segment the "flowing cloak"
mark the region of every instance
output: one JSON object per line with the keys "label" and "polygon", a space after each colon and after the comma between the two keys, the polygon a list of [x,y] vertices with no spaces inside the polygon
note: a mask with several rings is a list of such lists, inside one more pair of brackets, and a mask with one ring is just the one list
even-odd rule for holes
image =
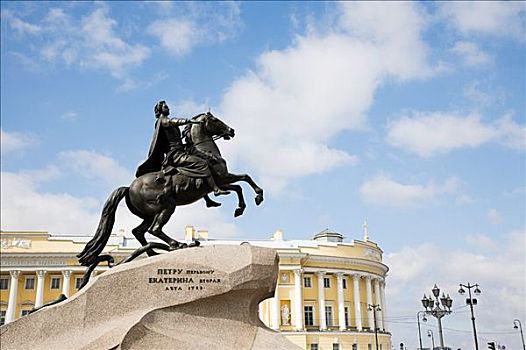
{"label": "flowing cloak", "polygon": [[[175,170],[184,175],[195,178],[203,178],[212,176],[206,160],[194,155],[188,153],[181,148],[176,148],[170,149],[170,143],[166,132],[163,128],[161,118],[159,118],[156,123],[155,129],[147,160],[140,165],[136,172],[136,178],[145,174],[159,171],[164,167],[165,173],[170,174]],[[174,131],[170,137],[176,137],[180,139],[180,131],[178,126],[170,126]]]}
{"label": "flowing cloak", "polygon": [[168,152],[167,148],[168,144],[164,133],[160,132],[161,126],[160,118],[156,122],[155,129],[151,144],[149,150],[148,157],[137,169],[136,173],[136,177],[139,177],[145,174],[160,171],[164,160],[164,154]]}

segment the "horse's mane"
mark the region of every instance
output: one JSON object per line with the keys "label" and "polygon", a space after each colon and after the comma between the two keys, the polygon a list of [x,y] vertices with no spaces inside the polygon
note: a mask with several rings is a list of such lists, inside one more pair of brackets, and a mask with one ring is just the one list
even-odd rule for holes
{"label": "horse's mane", "polygon": [[[186,125],[182,133],[182,136],[184,137],[186,145],[192,145],[193,143],[190,131],[193,124],[190,123]],[[201,113],[191,118],[191,120],[196,120],[203,115],[207,114],[205,113]]]}

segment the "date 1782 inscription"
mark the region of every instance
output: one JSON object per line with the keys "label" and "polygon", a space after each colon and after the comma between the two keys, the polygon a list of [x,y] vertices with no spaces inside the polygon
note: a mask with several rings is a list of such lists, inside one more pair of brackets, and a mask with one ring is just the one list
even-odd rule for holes
{"label": "date 1782 inscription", "polygon": [[221,279],[213,274],[216,272],[213,270],[198,270],[175,268],[166,268],[162,269],[157,269],[157,276],[148,278],[148,283],[153,284],[161,284],[165,287],[164,290],[169,291],[191,291],[204,290],[207,285],[221,283]]}

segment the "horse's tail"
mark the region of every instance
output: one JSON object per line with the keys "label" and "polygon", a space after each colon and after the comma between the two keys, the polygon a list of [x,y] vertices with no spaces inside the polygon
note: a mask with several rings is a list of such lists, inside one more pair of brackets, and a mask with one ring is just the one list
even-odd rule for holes
{"label": "horse's tail", "polygon": [[91,265],[100,254],[106,245],[111,234],[115,219],[115,214],[119,203],[127,194],[129,190],[129,187],[120,187],[115,190],[112,193],[105,203],[95,235],[86,245],[82,252],[77,255],[80,265],[87,266]]}

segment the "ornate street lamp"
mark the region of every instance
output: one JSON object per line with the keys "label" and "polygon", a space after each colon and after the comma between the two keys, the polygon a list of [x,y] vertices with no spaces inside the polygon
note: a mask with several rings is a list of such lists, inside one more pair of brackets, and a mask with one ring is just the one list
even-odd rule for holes
{"label": "ornate street lamp", "polygon": [[425,311],[420,311],[418,312],[417,313],[417,321],[418,325],[419,341],[420,346],[419,350],[420,350],[423,348],[422,343],[421,331],[420,324],[420,314],[422,314],[424,315],[422,319],[422,321],[427,322],[427,318],[425,316]]}
{"label": "ornate street lamp", "polygon": [[368,304],[368,309],[369,311],[373,311],[374,321],[375,340],[376,342],[376,350],[378,350],[378,340],[377,329],[378,331],[377,324],[376,313],[377,311],[381,311],[380,306],[381,305],[376,305]]}
{"label": "ornate street lamp", "polygon": [[520,320],[516,319],[513,321],[514,325],[514,329],[520,329],[521,338],[523,347],[523,350],[526,350],[526,348],[524,338],[522,327]]}
{"label": "ornate street lamp", "polygon": [[431,350],[434,350],[435,345],[434,340],[434,335],[432,331],[433,330],[428,329],[427,335],[429,336],[427,337],[431,337],[432,342],[432,346]]}
{"label": "ornate street lamp", "polygon": [[478,350],[478,341],[476,331],[475,319],[473,305],[477,305],[477,300],[476,298],[472,298],[471,292],[471,288],[474,288],[474,294],[479,296],[481,292],[479,288],[478,284],[472,285],[469,282],[467,285],[461,284],[458,292],[462,295],[466,292],[463,288],[468,288],[469,298],[466,299],[466,304],[470,306],[471,314],[472,325],[473,329],[475,345],[475,350]]}
{"label": "ornate street lamp", "polygon": [[422,304],[425,309],[425,313],[434,317],[438,319],[438,325],[440,344],[440,348],[444,350],[444,344],[442,327],[441,320],[443,317],[451,313],[452,300],[448,293],[447,297],[443,292],[441,298],[439,298],[440,290],[435,283],[432,292],[434,299],[430,296],[426,297],[425,293],[422,300]]}

